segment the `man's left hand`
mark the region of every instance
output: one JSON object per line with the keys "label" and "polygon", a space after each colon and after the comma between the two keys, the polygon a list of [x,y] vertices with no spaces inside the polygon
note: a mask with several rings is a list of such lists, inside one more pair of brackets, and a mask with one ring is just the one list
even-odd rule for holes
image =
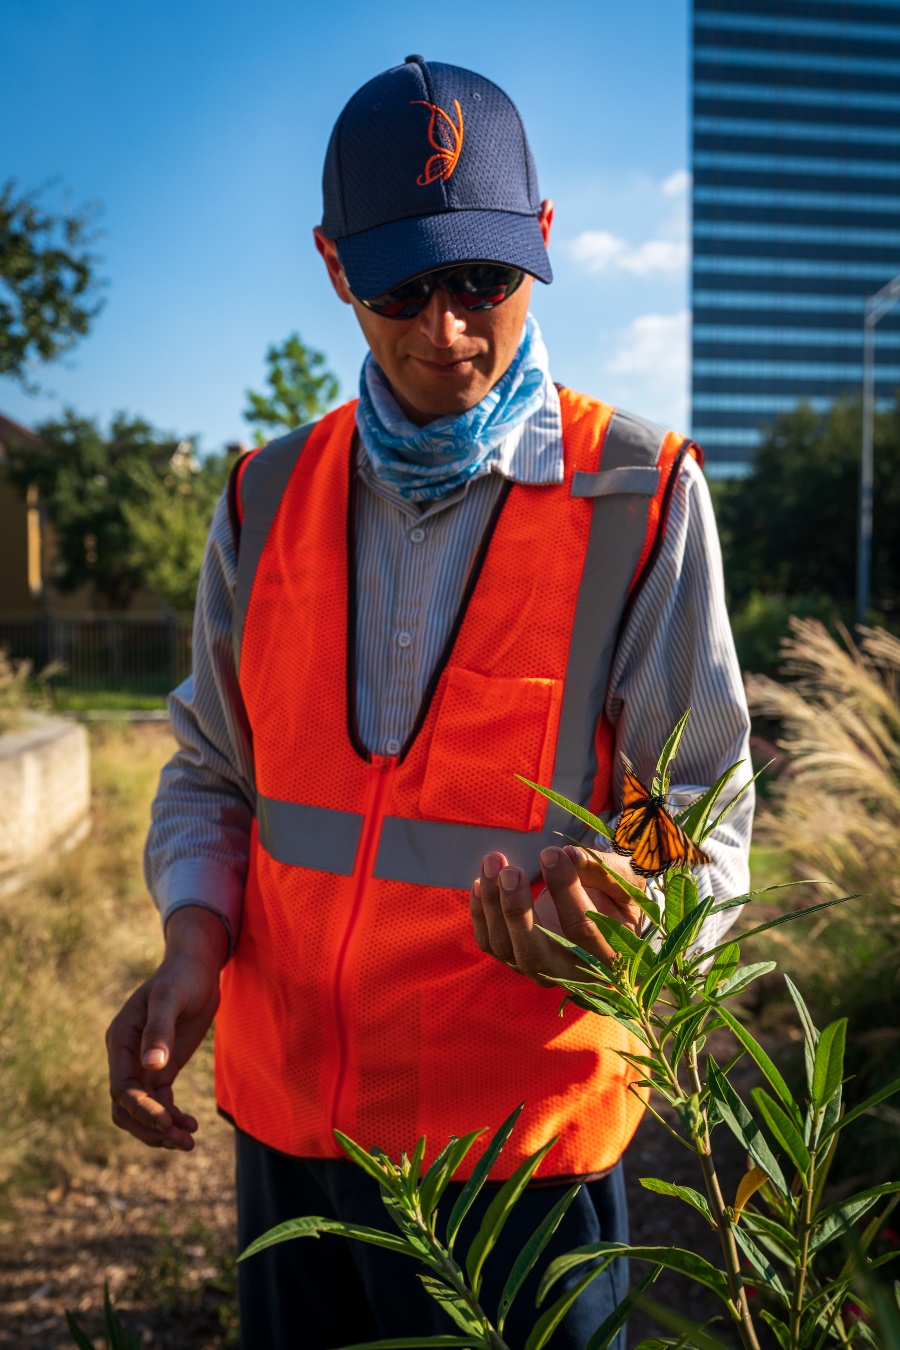
{"label": "man's left hand", "polygon": [[[533,902],[530,883],[521,869],[510,866],[502,853],[490,853],[483,858],[481,876],[474,881],[469,901],[478,948],[542,985],[550,985],[551,978],[584,979],[583,964],[577,956],[540,929],[551,928],[609,965],[616,955],[586,912],[601,912],[639,934],[643,918],[642,911],[604,867],[579,847],[570,845],[563,848],[547,847],[541,855],[541,868],[546,888]],[[610,852],[603,861],[626,879],[644,890],[645,882],[635,874],[626,858]]]}

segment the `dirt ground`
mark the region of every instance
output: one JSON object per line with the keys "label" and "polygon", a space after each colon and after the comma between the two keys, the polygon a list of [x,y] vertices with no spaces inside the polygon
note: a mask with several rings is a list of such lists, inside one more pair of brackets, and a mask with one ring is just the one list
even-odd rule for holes
{"label": "dirt ground", "polygon": [[[153,1350],[208,1350],[237,1344],[232,1298],[234,1240],[231,1128],[206,1110],[192,1157],[129,1148],[120,1165],[106,1168],[83,1167],[69,1185],[8,1200],[0,1211],[0,1346],[24,1350],[46,1350],[73,1344],[64,1323],[64,1310],[72,1311],[99,1348],[102,1344],[102,1302],[105,1283],[127,1329]],[[635,1244],[689,1246],[719,1265],[716,1237],[692,1210],[677,1200],[650,1194],[639,1185],[640,1176],[654,1176],[703,1189],[693,1156],[647,1114],[626,1156],[632,1240]],[[675,1275],[663,1275],[651,1291],[654,1298],[699,1322],[716,1312],[704,1289]],[[722,1126],[715,1137],[725,1156],[725,1193],[732,1196],[744,1162]],[[655,1326],[645,1313],[632,1316],[629,1339],[632,1346]],[[735,1073],[736,1087],[747,1088]]]}

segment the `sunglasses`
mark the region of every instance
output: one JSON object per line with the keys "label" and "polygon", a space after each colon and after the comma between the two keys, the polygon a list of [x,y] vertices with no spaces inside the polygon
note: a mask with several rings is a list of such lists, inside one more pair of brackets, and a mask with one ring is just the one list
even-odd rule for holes
{"label": "sunglasses", "polygon": [[516,291],[525,277],[524,270],[492,263],[469,263],[428,272],[414,278],[375,298],[361,301],[364,306],[380,316],[395,319],[409,319],[415,317],[427,306],[434,291],[439,288],[446,289],[460,306],[469,311],[488,310],[502,303]]}

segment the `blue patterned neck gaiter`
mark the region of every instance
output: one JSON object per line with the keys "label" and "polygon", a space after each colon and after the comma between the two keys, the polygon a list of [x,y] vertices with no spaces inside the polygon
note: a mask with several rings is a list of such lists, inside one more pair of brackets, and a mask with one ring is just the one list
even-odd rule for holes
{"label": "blue patterned neck gaiter", "polygon": [[510,432],[541,408],[545,398],[545,383],[548,373],[548,356],[535,318],[527,314],[522,339],[509,368],[481,402],[461,415],[441,417],[420,428],[402,414],[383,372],[370,353],[363,364],[360,381],[360,397],[356,415],[357,426],[374,474],[381,482],[396,489],[405,499],[416,502],[432,501],[457,489],[500,457],[499,448]]}

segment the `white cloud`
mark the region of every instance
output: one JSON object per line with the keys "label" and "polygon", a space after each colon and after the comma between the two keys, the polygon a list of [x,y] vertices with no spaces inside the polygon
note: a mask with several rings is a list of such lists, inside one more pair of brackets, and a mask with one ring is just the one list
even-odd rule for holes
{"label": "white cloud", "polygon": [[686,193],[690,189],[691,183],[691,175],[687,170],[679,169],[674,172],[665,179],[660,186],[663,194],[667,196],[679,196]]}
{"label": "white cloud", "polygon": [[616,377],[622,393],[613,398],[639,413],[678,429],[683,429],[687,413],[690,329],[690,310],[685,309],[673,314],[645,314],[635,319],[620,333],[617,353],[605,364],[609,374]]}
{"label": "white cloud", "polygon": [[627,249],[626,242],[606,231],[589,230],[581,233],[569,243],[568,248],[571,255],[577,262],[585,263],[591,273],[601,273]]}
{"label": "white cloud", "polygon": [[607,231],[589,230],[581,233],[569,243],[568,250],[575,261],[583,264],[591,274],[599,274],[610,268],[626,271],[643,278],[663,274],[672,275],[684,270],[690,254],[685,240],[656,239],[634,246]]}
{"label": "white cloud", "polygon": [[642,277],[660,274],[674,274],[682,271],[686,268],[689,258],[688,243],[684,240],[671,240],[657,239],[648,241],[633,249],[627,249],[616,257],[616,265],[622,269]]}

